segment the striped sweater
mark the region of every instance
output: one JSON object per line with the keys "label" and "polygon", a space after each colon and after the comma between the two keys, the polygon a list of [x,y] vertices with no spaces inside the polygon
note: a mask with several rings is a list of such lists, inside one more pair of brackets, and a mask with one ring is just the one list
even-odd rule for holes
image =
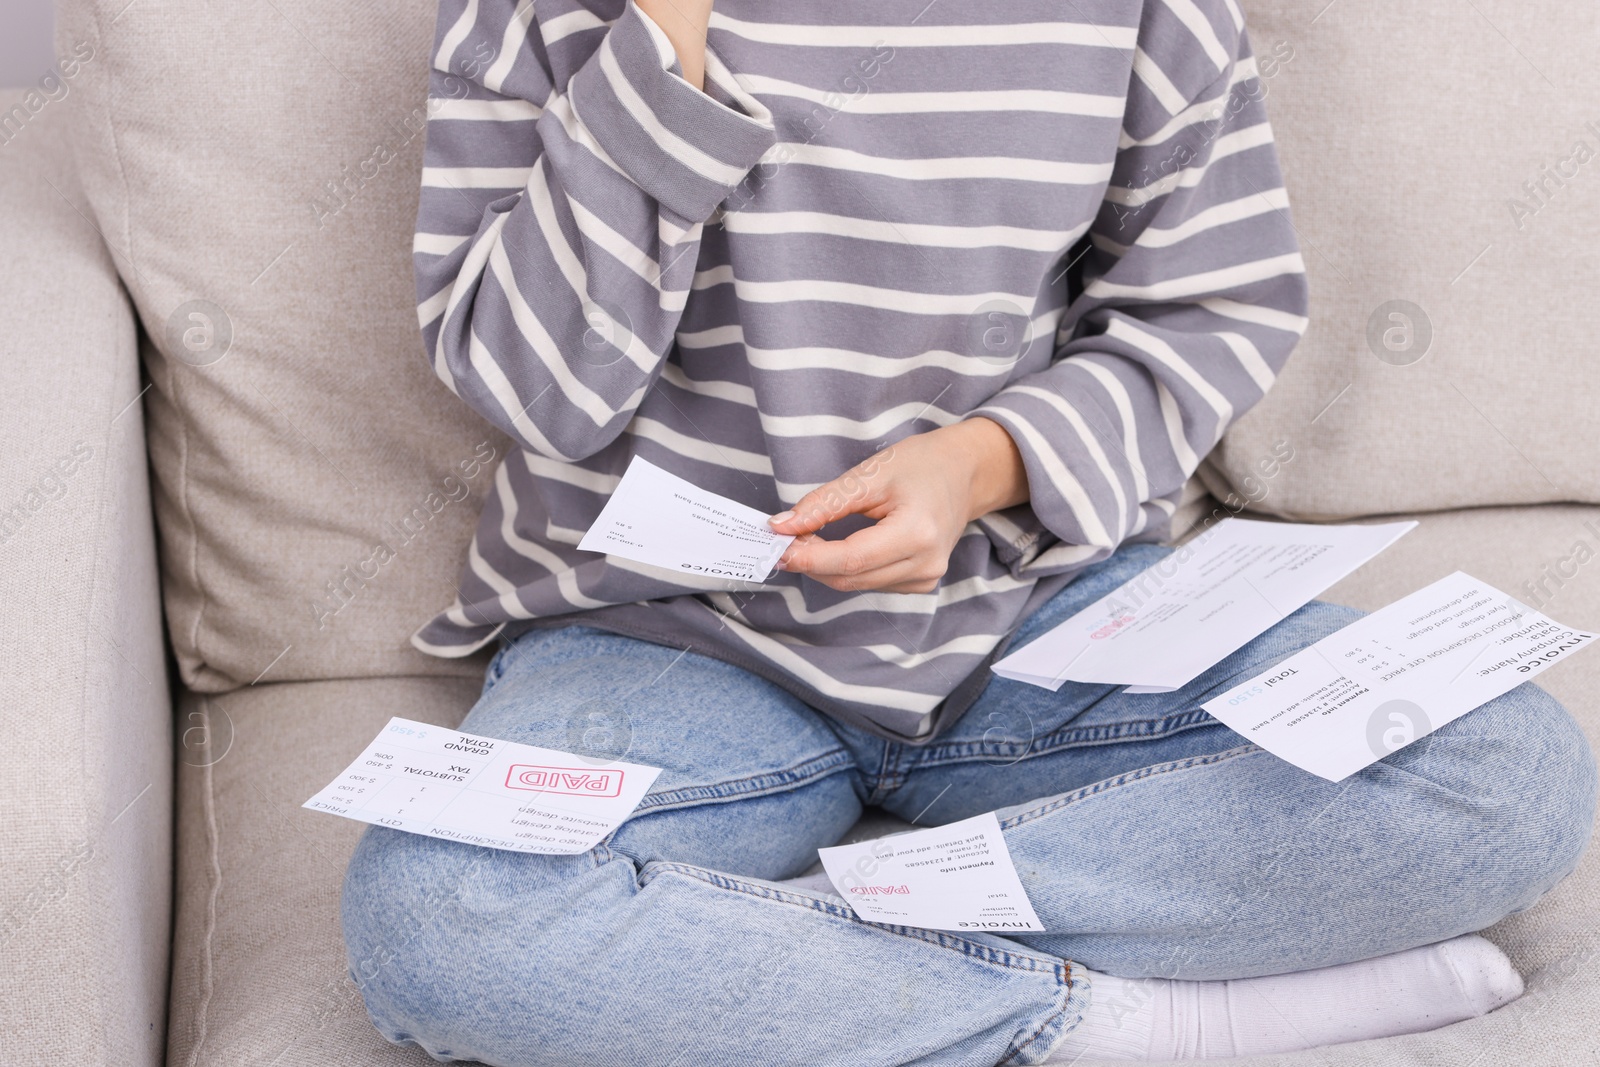
{"label": "striped sweater", "polygon": [[[1265,393],[1305,327],[1306,285],[1256,69],[1236,0],[717,0],[709,29],[705,91],[685,82],[668,37],[630,0],[442,0],[433,66],[415,261],[425,353],[440,380],[517,443],[497,471],[452,604],[416,631],[412,643],[431,655],[460,656],[533,627],[582,623],[720,657],[766,676],[824,712],[894,740],[930,740],[970,705],[1021,619],[1121,542],[1160,540],[1185,482],[1231,422]],[[635,453],[703,487],[773,514],[896,440],[978,414],[1010,433],[1024,460],[1032,500],[969,524],[935,593],[840,592],[782,571],[763,584],[707,581],[575,548]],[[839,538],[866,524],[855,516],[822,531]]]}

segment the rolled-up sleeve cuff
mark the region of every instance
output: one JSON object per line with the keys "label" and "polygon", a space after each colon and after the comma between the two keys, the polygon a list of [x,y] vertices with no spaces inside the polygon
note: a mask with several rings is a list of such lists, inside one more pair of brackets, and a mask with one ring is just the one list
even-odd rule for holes
{"label": "rolled-up sleeve cuff", "polygon": [[1058,538],[1046,528],[1030,505],[1024,504],[981,516],[975,523],[991,542],[997,559],[1006,566],[1014,577],[1020,577],[1024,571],[1039,555],[1042,550],[1058,542]]}
{"label": "rolled-up sleeve cuff", "polygon": [[997,422],[1010,434],[1022,458],[1030,488],[1026,514],[1012,518],[1023,535],[1037,534],[1022,543],[1016,559],[1007,561],[1014,573],[1026,570],[1043,554],[1054,560],[1060,554],[1047,551],[1058,542],[1108,554],[1122,541],[1138,501],[1130,501],[1131,481],[1120,454],[1109,447],[1095,447],[1083,439],[1095,431],[1074,413],[1083,409],[1062,391],[1067,384],[1054,369],[1043,372],[1039,381],[1026,380],[997,394],[967,417],[983,416]]}
{"label": "rolled-up sleeve cuff", "polygon": [[690,223],[705,222],[777,140],[771,112],[742,89],[714,56],[707,54],[707,93],[684,81],[671,39],[634,2],[630,1],[590,60],[571,79],[568,91],[575,115],[616,165],[647,194]]}

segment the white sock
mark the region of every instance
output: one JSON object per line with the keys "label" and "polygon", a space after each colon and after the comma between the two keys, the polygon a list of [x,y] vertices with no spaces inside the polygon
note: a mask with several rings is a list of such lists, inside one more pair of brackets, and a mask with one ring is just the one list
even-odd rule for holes
{"label": "white sock", "polygon": [[1484,1014],[1522,995],[1523,982],[1502,951],[1478,935],[1467,936],[1374,959],[1291,974],[1225,981],[1124,979],[1089,971],[1089,1005],[1082,1021],[1052,1052],[1046,1064],[1071,1064],[1081,1059],[1167,1061],[1278,1053],[1430,1030]]}

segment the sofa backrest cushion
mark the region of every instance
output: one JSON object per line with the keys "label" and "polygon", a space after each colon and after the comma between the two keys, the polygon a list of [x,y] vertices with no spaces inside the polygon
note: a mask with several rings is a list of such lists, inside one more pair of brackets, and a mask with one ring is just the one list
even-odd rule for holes
{"label": "sofa backrest cushion", "polygon": [[1600,6],[1553,3],[1534,9],[1442,1],[1397,5],[1376,0],[1244,0],[1311,284],[1311,325],[1267,399],[1232,429],[1203,471],[1213,492],[1238,504],[1290,517],[1321,518],[1546,501],[1600,502],[1600,334],[1592,307],[1600,287],[1600,63]]}
{"label": "sofa backrest cushion", "polygon": [[419,178],[435,0],[330,4],[299,0],[240,5],[178,0],[71,0],[60,5],[58,49],[88,54],[65,83],[84,189],[143,322],[150,389],[145,395],[168,625],[184,682],[199,691],[219,691],[263,680],[482,672],[481,656],[453,662],[425,656],[407,643],[412,630],[450,602],[471,529],[506,442],[435,379],[421,358],[410,254]]}

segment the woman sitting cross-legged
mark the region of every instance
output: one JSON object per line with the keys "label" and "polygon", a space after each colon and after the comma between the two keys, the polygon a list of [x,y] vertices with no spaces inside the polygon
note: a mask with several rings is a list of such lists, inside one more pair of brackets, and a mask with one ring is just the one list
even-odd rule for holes
{"label": "woman sitting cross-legged", "polygon": [[[1504,955],[1474,933],[1535,902],[1578,863],[1595,809],[1595,761],[1567,712],[1526,684],[1334,785],[1264,752],[1205,713],[1201,703],[1359,617],[1353,610],[1312,602],[1177,691],[1158,695],[1072,682],[1053,692],[992,676],[988,666],[1160,560],[1183,487],[1224,431],[1268,390],[1306,326],[1307,288],[1251,47],[1234,0],[936,2],[877,0],[442,0],[415,252],[426,357],[444,383],[518,445],[499,467],[452,604],[416,632],[418,649],[454,657],[499,643],[465,732],[663,768],[637,811],[599,846],[579,856],[523,855],[370,827],[349,865],[342,906],[350,968],[378,1030],[436,1056],[505,1065],[991,1065],[1200,1058],[1279,1051],[1431,1029],[1494,1009],[1522,988]],[[929,827],[992,811],[1044,932],[1006,936],[867,923],[808,869],[870,806]],[[634,456],[765,512],[795,542],[764,584],[704,580],[576,548]]]}

